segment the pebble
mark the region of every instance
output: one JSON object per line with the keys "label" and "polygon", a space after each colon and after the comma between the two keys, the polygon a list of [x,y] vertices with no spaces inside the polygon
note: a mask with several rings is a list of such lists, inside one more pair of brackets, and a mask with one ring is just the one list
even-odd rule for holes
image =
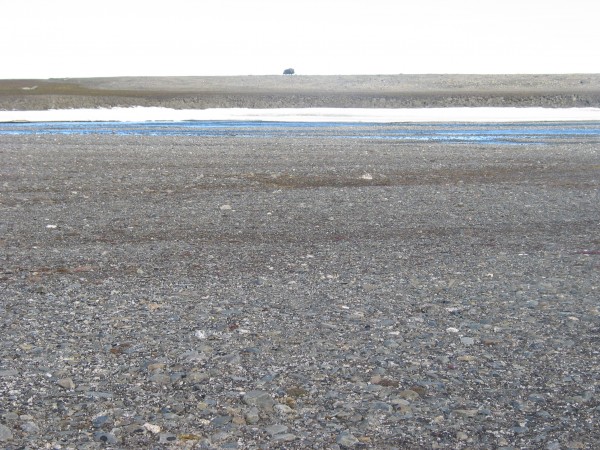
{"label": "pebble", "polygon": [[252,407],[245,415],[245,419],[247,423],[252,425],[258,423],[260,419],[259,415],[259,411],[257,407]]}
{"label": "pebble", "polygon": [[57,383],[59,386],[67,390],[71,390],[75,389],[75,385],[72,379],[70,378],[65,378],[58,380]]}
{"label": "pebble", "polygon": [[338,436],[336,440],[337,444],[343,447],[354,447],[359,444],[360,444],[360,441],[353,435],[349,432],[343,432],[338,435]]}
{"label": "pebble", "polygon": [[270,396],[268,392],[260,390],[253,390],[255,391],[250,391],[243,395],[243,402],[250,406],[255,406],[260,410],[269,412],[273,410],[275,403],[274,399]]}
{"label": "pebble", "polygon": [[393,411],[393,406],[387,403],[378,401],[379,402],[374,402],[370,404],[370,409],[376,411],[386,412],[388,413]]}
{"label": "pebble", "polygon": [[177,436],[175,434],[171,433],[160,433],[159,436],[159,443],[173,443],[177,440]]}
{"label": "pebble", "polygon": [[171,376],[168,375],[163,373],[155,373],[149,378],[151,382],[155,383],[159,385],[167,385],[171,383]]}
{"label": "pebble", "polygon": [[287,426],[279,424],[274,424],[276,425],[271,425],[266,427],[265,429],[268,434],[273,435],[285,433],[287,432],[289,428]]}
{"label": "pebble", "polygon": [[420,396],[416,391],[409,389],[402,391],[398,393],[398,397],[402,398],[400,399],[405,399],[410,401],[414,401],[420,398]]}
{"label": "pebble", "polygon": [[215,427],[221,427],[231,422],[232,421],[232,417],[227,415],[225,416],[218,416],[214,418],[211,422],[211,425]]}
{"label": "pebble", "polygon": [[287,405],[281,404],[276,404],[273,409],[280,415],[284,416],[293,413],[293,409]]}
{"label": "pebble", "polygon": [[276,441],[290,442],[296,440],[297,436],[293,434],[289,433],[285,433],[281,434],[277,434],[272,437],[273,440]]}
{"label": "pebble", "polygon": [[12,439],[13,435],[12,431],[6,426],[2,424],[0,424],[0,441],[3,442]]}
{"label": "pebble", "polygon": [[93,437],[95,441],[100,442],[111,444],[116,444],[118,441],[116,437],[113,433],[97,431],[98,432],[94,432]]}
{"label": "pebble", "polygon": [[469,337],[461,337],[461,339],[460,339],[463,344],[469,346],[474,344],[475,342],[475,340],[473,338]]}
{"label": "pebble", "polygon": [[161,429],[162,428],[158,425],[148,423],[144,423],[143,427],[150,432],[154,434],[156,434],[160,433]]}
{"label": "pebble", "polygon": [[452,411],[452,414],[458,417],[470,418],[475,417],[476,417],[478,413],[478,409],[456,409]]}
{"label": "pebble", "polygon": [[106,415],[101,415],[94,418],[93,418],[92,422],[92,426],[96,428],[100,428],[108,422],[110,418]]}
{"label": "pebble", "polygon": [[468,436],[466,433],[459,431],[456,435],[457,440],[461,441],[465,441],[468,440]]}
{"label": "pebble", "polygon": [[38,425],[36,423],[32,422],[27,422],[21,425],[21,429],[26,433],[31,434],[35,434],[39,433],[40,429]]}

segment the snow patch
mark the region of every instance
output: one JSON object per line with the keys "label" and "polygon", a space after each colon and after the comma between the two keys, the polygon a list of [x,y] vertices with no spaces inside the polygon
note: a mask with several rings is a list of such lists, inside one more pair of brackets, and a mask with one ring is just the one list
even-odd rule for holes
{"label": "snow patch", "polygon": [[0,122],[59,122],[82,121],[117,121],[128,122],[205,120],[250,121],[305,122],[353,122],[392,123],[447,122],[526,122],[549,121],[600,121],[600,108],[526,108],[504,107],[471,107],[380,109],[354,108],[290,108],[268,109],[231,108],[198,110],[186,109],[180,110],[158,107],[116,107],[114,108],[49,110],[39,111],[0,111]]}

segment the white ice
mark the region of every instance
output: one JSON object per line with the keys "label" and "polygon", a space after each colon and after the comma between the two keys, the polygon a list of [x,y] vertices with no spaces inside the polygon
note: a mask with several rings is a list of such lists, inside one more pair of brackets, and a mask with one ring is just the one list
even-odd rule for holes
{"label": "white ice", "polygon": [[296,108],[262,109],[231,108],[198,110],[186,109],[180,110],[158,107],[117,107],[105,109],[77,109],[30,111],[0,111],[0,122],[14,122],[18,121],[39,122],[80,121],[114,121],[133,122],[156,121],[213,120],[304,122],[369,122],[384,123],[447,122],[519,122],[542,121],[600,121],[600,108],[536,108],[490,107],[413,108],[401,109],[331,108]]}

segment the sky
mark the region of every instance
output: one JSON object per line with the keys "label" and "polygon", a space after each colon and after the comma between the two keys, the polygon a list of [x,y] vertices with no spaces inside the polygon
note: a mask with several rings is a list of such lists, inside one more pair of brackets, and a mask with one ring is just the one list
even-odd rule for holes
{"label": "sky", "polygon": [[0,28],[0,79],[129,76],[248,75],[280,74],[289,66],[298,74],[503,73],[600,73],[600,28],[595,0],[287,0],[111,0],[93,1],[71,0],[0,0],[2,22]]}

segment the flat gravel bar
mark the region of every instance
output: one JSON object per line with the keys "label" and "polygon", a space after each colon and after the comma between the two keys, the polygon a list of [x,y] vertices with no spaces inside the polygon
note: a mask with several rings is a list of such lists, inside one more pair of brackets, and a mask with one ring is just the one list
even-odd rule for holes
{"label": "flat gravel bar", "polygon": [[322,138],[277,138],[29,135],[0,137],[0,447],[4,449],[194,448],[257,449],[353,448],[590,449],[600,448],[600,147],[584,137],[561,139],[546,145],[452,144]]}

